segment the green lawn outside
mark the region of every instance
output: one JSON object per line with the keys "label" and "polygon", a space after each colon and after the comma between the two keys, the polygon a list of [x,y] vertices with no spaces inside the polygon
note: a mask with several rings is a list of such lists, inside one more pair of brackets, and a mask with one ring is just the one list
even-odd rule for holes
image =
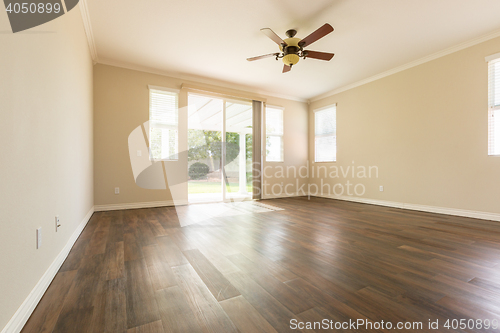
{"label": "green lawn outside", "polygon": [[[222,189],[221,188],[221,182],[188,182],[188,194],[207,193],[221,193]],[[227,191],[228,193],[239,192],[239,183],[230,183]],[[252,192],[252,186],[247,184],[247,192]]]}

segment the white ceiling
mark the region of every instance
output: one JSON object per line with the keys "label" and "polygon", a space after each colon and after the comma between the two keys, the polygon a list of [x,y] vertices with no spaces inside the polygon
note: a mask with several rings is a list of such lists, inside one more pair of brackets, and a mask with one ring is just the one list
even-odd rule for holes
{"label": "white ceiling", "polygon": [[[366,78],[500,29],[500,0],[264,0],[241,1],[237,0],[87,0],[90,19],[99,62],[143,67],[169,73],[173,76],[208,78],[245,87],[251,90],[308,99]],[[284,38],[286,29],[297,28],[299,39],[304,37],[325,23],[330,23],[336,30],[307,49],[336,53],[331,62],[310,59],[302,60],[289,73],[281,74],[282,63],[270,58],[252,62],[245,61],[248,57],[277,52],[277,45],[259,31],[267,26]]]}

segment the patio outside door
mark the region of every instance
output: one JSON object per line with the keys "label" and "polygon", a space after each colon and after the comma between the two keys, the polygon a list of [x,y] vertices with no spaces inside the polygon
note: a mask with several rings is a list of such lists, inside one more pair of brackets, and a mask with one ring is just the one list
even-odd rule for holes
{"label": "patio outside door", "polygon": [[216,202],[251,198],[252,126],[252,106],[250,102],[234,101],[196,94],[188,93],[188,203]]}

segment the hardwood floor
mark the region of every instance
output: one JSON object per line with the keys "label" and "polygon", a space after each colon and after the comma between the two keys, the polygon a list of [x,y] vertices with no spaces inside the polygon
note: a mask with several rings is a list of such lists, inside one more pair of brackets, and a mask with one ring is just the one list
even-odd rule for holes
{"label": "hardwood floor", "polygon": [[[447,329],[443,327],[447,319],[500,319],[500,223],[317,198],[289,198],[263,201],[285,210],[212,218],[182,225],[177,215],[187,218],[203,213],[199,206],[172,207],[95,213],[28,322],[22,332],[125,332],[129,333],[186,332],[292,332],[289,321],[317,322],[326,318],[335,322],[363,319],[373,322],[423,322],[423,331],[462,332],[486,332],[485,328]],[[428,320],[439,321],[439,330],[429,330]],[[357,330],[344,330],[362,332],[371,330],[362,327]],[[304,332],[325,331],[304,328]]]}

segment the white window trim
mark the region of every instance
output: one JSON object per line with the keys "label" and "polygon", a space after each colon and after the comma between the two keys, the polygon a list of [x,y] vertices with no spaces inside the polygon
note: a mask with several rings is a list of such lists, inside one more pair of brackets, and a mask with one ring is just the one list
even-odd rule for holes
{"label": "white window trim", "polygon": [[[499,158],[500,154],[496,154],[491,151],[491,139],[492,141],[491,134],[492,136],[491,129],[491,123],[494,111],[500,111],[500,105],[490,105],[491,99],[490,101],[491,96],[495,93],[495,86],[490,86],[490,64],[500,62],[500,53],[497,53],[486,57],[485,60],[488,65],[488,156],[495,156]],[[500,144],[499,142],[494,144]]]}
{"label": "white window trim", "polygon": [[[316,138],[321,137],[327,137],[332,135],[316,135],[316,123],[315,116],[316,118],[316,113],[333,107],[337,108],[337,103],[333,103],[323,107],[313,110],[314,116],[314,158],[313,163],[334,163],[338,162],[336,157],[335,160],[331,161],[322,161],[320,162],[316,161]],[[337,150],[337,145],[335,147]]]}
{"label": "white window trim", "polygon": [[148,85],[148,89],[150,90],[165,91],[173,93],[180,94],[180,89],[177,89],[165,87],[160,86]]}
{"label": "white window trim", "polygon": [[177,118],[177,127],[168,125],[158,124],[150,119],[151,95],[151,91],[164,91],[177,94],[177,110],[179,110],[179,104],[178,106],[179,101],[180,89],[176,89],[152,85],[148,85],[148,115],[149,125],[147,130],[148,144],[148,148],[150,145],[150,131],[152,127],[157,128],[173,129],[177,130],[176,146],[177,146],[177,159],[154,159],[150,150],[149,157],[150,161],[155,162],[178,162],[179,160],[178,155],[179,157],[179,121]]}
{"label": "white window trim", "polygon": [[486,57],[485,60],[487,62],[494,61],[492,60],[500,59],[500,53],[497,53]]}
{"label": "white window trim", "polygon": [[[281,106],[271,105],[266,103],[264,106],[264,127],[263,125],[264,130],[264,149],[266,144],[267,140],[267,108],[279,109],[282,111],[283,131],[282,135],[281,136],[280,135],[282,144],[281,159],[280,161],[268,161],[267,158],[267,150],[263,149],[263,152],[265,152],[265,162],[268,163],[284,163],[285,159],[285,151],[284,136],[285,134],[284,115],[285,108]],[[275,136],[279,136],[277,135],[272,135]]]}

